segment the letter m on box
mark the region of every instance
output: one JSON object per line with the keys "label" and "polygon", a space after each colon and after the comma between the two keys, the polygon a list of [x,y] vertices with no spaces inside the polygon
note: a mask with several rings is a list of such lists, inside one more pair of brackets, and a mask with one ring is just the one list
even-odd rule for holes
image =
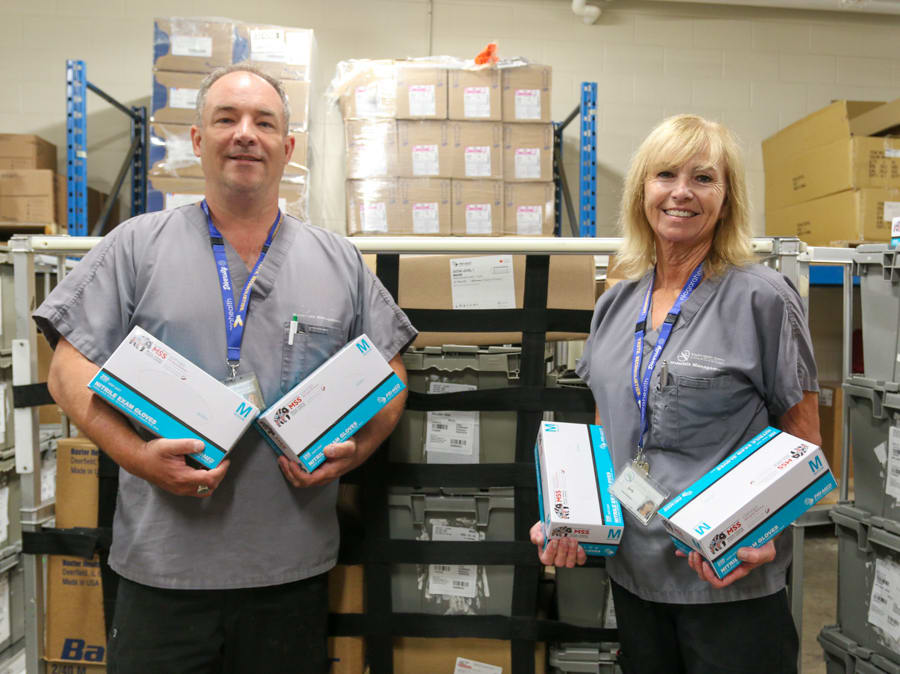
{"label": "letter m on box", "polygon": [[236,415],[245,419],[249,416],[253,409],[253,407],[245,402],[241,402],[235,411]]}

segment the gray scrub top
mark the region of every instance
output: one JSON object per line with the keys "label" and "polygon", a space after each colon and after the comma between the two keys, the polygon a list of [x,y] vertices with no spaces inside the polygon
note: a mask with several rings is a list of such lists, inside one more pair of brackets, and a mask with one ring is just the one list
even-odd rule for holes
{"label": "gray scrub top", "polygon": [[[797,290],[780,274],[762,265],[729,268],[721,275],[703,280],[686,302],[652,375],[648,404],[649,429],[644,447],[651,467],[651,475],[675,496],[800,401],[804,391],[818,391],[816,368],[804,311]],[[635,327],[650,279],[649,273],[638,281],[620,282],[598,299],[585,351],[575,370],[591,388],[610,446],[617,473],[636,455],[641,415],[632,392],[630,376]],[[646,527],[628,514],[619,552],[605,563],[612,579],[629,591],[649,601],[690,604],[723,602],[767,596],[783,588],[791,553],[791,536],[783,535],[776,540],[777,558],[725,589],[717,590],[698,578],[684,558],[675,556],[675,549],[658,516]],[[644,345],[641,376],[645,370],[659,331],[648,331]],[[660,377],[667,370],[666,382]]]}
{"label": "gray scrub top", "polygon": [[[109,565],[126,578],[154,587],[189,589],[226,589],[282,584],[325,572],[335,564],[340,539],[335,508],[338,483],[305,489],[294,488],[283,478],[272,450],[252,427],[232,450],[230,468],[212,496],[203,500],[171,494],[121,469]],[[96,246],[48,297],[33,315],[40,329],[54,347],[60,334],[93,363],[102,364],[135,325],[139,325],[220,380],[228,375],[223,304],[205,216],[197,204],[140,216],[120,225]],[[356,248],[343,238],[286,215],[265,258],[253,289],[244,333],[239,372],[256,372],[267,405],[272,403],[350,340],[365,332],[388,360],[413,341],[416,331],[363,261]],[[239,294],[249,273],[236,252],[226,243],[235,296]],[[301,330],[288,345],[291,315],[298,314]]]}

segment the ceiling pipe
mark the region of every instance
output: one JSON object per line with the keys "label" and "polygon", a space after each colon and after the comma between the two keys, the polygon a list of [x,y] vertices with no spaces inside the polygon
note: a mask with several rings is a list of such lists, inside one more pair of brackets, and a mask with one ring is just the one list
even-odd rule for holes
{"label": "ceiling pipe", "polygon": [[601,10],[599,7],[592,5],[587,5],[585,0],[572,0],[572,10],[576,15],[580,16],[586,25],[591,25],[595,23],[601,14]]}
{"label": "ceiling pipe", "polygon": [[895,0],[663,0],[669,2],[684,2],[726,5],[741,6],[771,7],[782,9],[793,9],[827,11],[834,11],[888,14],[900,14],[900,4]]}

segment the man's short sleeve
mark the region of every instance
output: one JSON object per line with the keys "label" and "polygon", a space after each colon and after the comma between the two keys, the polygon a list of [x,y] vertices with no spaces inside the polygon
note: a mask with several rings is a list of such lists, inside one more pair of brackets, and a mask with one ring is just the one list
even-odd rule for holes
{"label": "man's short sleeve", "polygon": [[54,349],[61,335],[71,343],[79,352],[94,363],[103,363],[127,334],[134,307],[135,275],[133,261],[124,244],[127,237],[123,228],[115,230],[94,247],[54,289],[33,314],[37,326]]}
{"label": "man's short sleeve", "polygon": [[374,342],[385,358],[389,360],[405,350],[419,333],[412,325],[406,315],[396,304],[390,294],[380,281],[363,262],[361,255],[357,251],[358,267],[358,290],[356,312],[352,328],[351,338],[355,338],[362,334],[367,334]]}

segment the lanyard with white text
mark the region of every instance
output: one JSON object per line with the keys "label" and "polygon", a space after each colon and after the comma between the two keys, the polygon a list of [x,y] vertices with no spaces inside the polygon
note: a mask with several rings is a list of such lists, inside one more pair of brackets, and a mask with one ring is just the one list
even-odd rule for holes
{"label": "lanyard with white text", "polygon": [[703,278],[702,263],[696,267],[676,300],[659,330],[659,336],[650,357],[643,380],[639,382],[643,351],[644,338],[651,301],[655,277],[655,272],[651,277],[641,309],[635,332],[632,371],[632,385],[634,397],[640,410],[641,422],[640,434],[638,442],[638,453],[634,463],[643,464],[644,437],[648,429],[648,423],[646,414],[650,383],[653,371],[681,311],[682,306]]}
{"label": "lanyard with white text", "polygon": [[201,206],[207,218],[209,233],[217,269],[223,301],[225,316],[227,347],[227,363],[230,367],[232,378],[236,376],[236,372],[239,365],[244,325],[250,301],[251,289],[259,274],[260,267],[272,241],[281,216],[281,211],[279,210],[258,258],[243,287],[237,307],[235,308],[230,271],[224,244],[224,239],[212,220],[207,203],[203,199]]}

